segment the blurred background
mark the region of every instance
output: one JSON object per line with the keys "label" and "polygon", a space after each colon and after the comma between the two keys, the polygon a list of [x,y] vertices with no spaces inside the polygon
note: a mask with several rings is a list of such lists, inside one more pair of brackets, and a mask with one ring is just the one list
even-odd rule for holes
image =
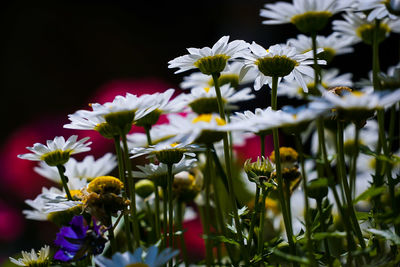
{"label": "blurred background", "polygon": [[[1,27],[0,58],[1,123],[0,140],[0,262],[17,252],[40,247],[45,244],[52,244],[57,228],[51,224],[25,220],[21,212],[26,206],[23,200],[35,198],[40,192],[42,187],[50,184],[32,170],[36,163],[18,159],[15,155],[28,152],[25,147],[61,135],[79,134],[79,138],[90,135],[94,144],[91,153],[97,157],[108,151],[112,151],[112,144],[95,133],[67,130],[61,127],[68,122],[67,115],[79,109],[86,109],[89,103],[111,101],[115,95],[129,92],[137,94],[148,93],[179,87],[183,74],[174,75],[172,70],[167,68],[167,61],[186,53],[185,48],[211,46],[223,35],[230,35],[232,39],[242,39],[249,42],[254,41],[265,47],[293,38],[298,34],[293,25],[270,26],[262,25],[259,11],[265,3],[274,1],[215,0],[191,1],[72,1],[39,1],[18,0],[2,2],[0,12]],[[355,45],[355,54],[337,57],[332,65],[341,68],[341,73],[353,71],[355,80],[367,76],[371,63],[370,49],[366,44]],[[399,38],[393,34],[381,47],[383,70],[399,62]],[[244,108],[265,107],[267,90],[257,91],[257,100]],[[330,34],[329,28],[323,35]]]}

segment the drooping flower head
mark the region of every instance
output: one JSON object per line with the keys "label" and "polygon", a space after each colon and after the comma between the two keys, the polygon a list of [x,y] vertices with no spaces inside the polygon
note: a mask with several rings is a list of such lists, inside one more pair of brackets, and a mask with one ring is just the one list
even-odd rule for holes
{"label": "drooping flower head", "polygon": [[[198,114],[213,113],[218,113],[218,105],[217,96],[216,92],[215,87],[198,87],[192,89],[190,93],[185,95],[188,104],[194,112]],[[229,84],[225,84],[220,87],[221,97],[226,109],[232,110],[236,107],[233,104],[255,98],[255,97],[251,92],[251,88],[245,88],[237,92],[232,86],[231,88]]]}
{"label": "drooping flower head", "polygon": [[176,58],[168,62],[169,64],[168,68],[178,68],[180,69],[174,73],[180,73],[192,69],[198,68],[202,73],[207,75],[218,74],[225,70],[228,60],[232,60],[240,56],[240,52],[247,49],[248,44],[241,40],[236,40],[229,43],[229,36],[224,36],[216,42],[212,48],[208,47],[200,48],[187,48],[189,54],[182,56]]}
{"label": "drooping flower head", "polygon": [[[218,78],[218,82],[219,86],[223,85],[228,84],[236,90],[242,85],[248,84],[253,82],[257,74],[255,71],[250,71],[245,74],[247,75],[241,76],[240,72],[243,66],[243,62],[233,62],[227,66],[227,70],[223,71]],[[210,87],[214,86],[214,82],[212,78],[208,75],[206,75],[200,72],[195,72],[183,78],[183,82],[179,85],[183,89],[190,89],[199,87],[203,88]]]}
{"label": "drooping flower head", "polygon": [[301,99],[307,98],[310,94],[316,96],[321,95],[321,89],[328,90],[330,88],[340,86],[346,86],[348,87],[353,85],[351,80],[352,74],[348,73],[339,75],[339,69],[331,69],[327,70],[321,70],[321,76],[320,87],[316,89],[315,85],[314,74],[310,77],[308,76],[304,76],[304,80],[307,85],[308,90],[308,94],[305,94],[301,86],[294,80],[290,81],[285,81],[281,83],[279,89],[277,92],[277,96],[282,96],[293,97]]}
{"label": "drooping flower head", "polygon": [[[353,44],[363,41],[367,44],[372,45],[373,41],[374,32],[376,27],[375,21],[372,22],[367,20],[367,16],[362,13],[355,13],[347,12],[343,16],[344,20],[336,20],[332,22],[333,26],[333,30],[337,32],[342,36],[352,41]],[[378,43],[383,41],[387,37],[389,36],[390,32],[400,33],[400,19],[393,20],[386,18],[379,22],[378,39]]]}
{"label": "drooping flower head", "polygon": [[34,153],[30,153],[22,154],[18,155],[19,158],[24,159],[35,161],[43,161],[50,166],[62,165],[69,161],[70,155],[79,153],[89,151],[91,142],[84,143],[90,138],[87,137],[77,141],[78,135],[72,135],[65,141],[64,137],[60,136],[55,137],[54,140],[47,140],[46,145],[35,143],[33,147],[28,147],[26,148]]}
{"label": "drooping flower head", "polygon": [[98,266],[103,267],[117,267],[126,266],[149,267],[160,267],[164,265],[171,259],[176,256],[180,252],[167,248],[159,252],[157,246],[151,246],[147,251],[146,255],[141,247],[136,249],[134,253],[128,252],[128,251],[122,254],[118,252],[112,256],[112,259],[105,258],[104,256],[99,256],[95,257],[95,262]]}
{"label": "drooping flower head", "polygon": [[[325,37],[318,35],[316,38],[316,42],[317,48],[321,48],[324,50],[316,56],[320,59],[326,60],[329,64],[335,56],[345,54],[353,52],[352,44],[352,40],[344,37],[335,32],[330,35]],[[296,39],[292,38],[287,41],[287,44],[296,48],[299,53],[305,53],[312,50],[312,38],[302,34],[299,34]]]}
{"label": "drooping flower head", "polygon": [[[82,161],[78,161],[72,158],[64,165],[65,169],[65,176],[67,176],[69,180],[73,179],[77,179],[89,181],[99,176],[107,175],[109,173],[117,166],[116,156],[110,153],[106,153],[103,157],[96,159],[91,155],[85,157]],[[56,167],[49,166],[41,161],[38,167],[34,167],[34,171],[46,178],[52,181],[57,183],[61,183],[60,177],[58,171]]]}
{"label": "drooping flower head", "polygon": [[304,33],[310,33],[322,30],[326,25],[330,17],[343,10],[346,6],[343,1],[331,0],[293,0],[293,3],[280,2],[272,4],[265,4],[265,9],[261,9],[260,15],[268,20],[263,20],[263,24],[280,24],[291,23],[295,25],[297,29]]}
{"label": "drooping flower head", "polygon": [[107,240],[104,236],[105,228],[98,225],[93,218],[93,222],[86,222],[83,216],[75,216],[71,221],[69,226],[62,227],[56,237],[55,244],[61,248],[54,254],[54,259],[64,262],[68,262],[72,260],[80,260],[89,255],[96,255],[102,253]]}
{"label": "drooping flower head", "polygon": [[[258,90],[265,84],[271,85],[272,79],[271,77],[283,78],[287,80],[292,80],[294,79],[301,85],[305,92],[308,91],[307,86],[301,74],[311,76],[314,70],[309,65],[313,64],[312,55],[312,51],[302,54],[297,52],[296,48],[285,45],[274,45],[266,49],[254,42],[250,46],[251,53],[243,53],[242,57],[246,58],[244,71],[251,68],[256,68],[259,72],[254,84],[254,89]],[[322,60],[318,60],[319,64],[327,63]],[[322,51],[322,49],[318,49],[318,53]]]}
{"label": "drooping flower head", "polygon": [[26,251],[22,251],[21,253],[23,257],[18,259],[18,260],[11,257],[9,258],[11,262],[19,266],[38,267],[45,267],[50,266],[50,261],[49,257],[50,253],[50,247],[47,245],[43,247],[37,253],[33,248],[30,253]]}
{"label": "drooping flower head", "polygon": [[134,148],[129,152],[133,155],[132,158],[144,155],[148,155],[150,157],[155,157],[162,163],[169,165],[175,164],[181,161],[184,155],[190,157],[194,157],[196,151],[200,151],[205,150],[196,145],[190,144],[176,143],[171,143],[165,142],[144,148],[140,147],[138,148]]}
{"label": "drooping flower head", "polygon": [[[152,180],[153,182],[162,187],[167,186],[168,168],[166,164],[162,163],[156,164],[151,163],[143,166],[139,165],[135,166],[140,170],[132,172],[133,177],[138,178],[144,178]],[[195,159],[183,157],[180,161],[172,166],[172,174],[174,175],[180,172],[187,171],[195,167],[197,160]]]}
{"label": "drooping flower head", "polygon": [[373,21],[376,19],[381,20],[385,18],[396,19],[397,19],[399,14],[399,10],[395,10],[399,8],[394,5],[395,1],[387,0],[357,0],[354,6],[355,7],[355,11],[361,11],[368,12],[367,20],[369,21]]}

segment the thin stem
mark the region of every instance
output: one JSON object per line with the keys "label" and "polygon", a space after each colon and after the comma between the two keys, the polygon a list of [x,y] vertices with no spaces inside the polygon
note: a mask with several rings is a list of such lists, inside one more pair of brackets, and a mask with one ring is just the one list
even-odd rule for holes
{"label": "thin stem", "polygon": [[205,241],[206,251],[206,264],[207,266],[211,266],[213,262],[212,248],[211,244],[210,233],[210,213],[211,215],[210,208],[210,189],[211,171],[212,173],[211,166],[211,152],[209,146],[206,151],[206,174],[204,178],[205,194],[205,201],[204,222],[205,223],[204,228],[206,237]]}
{"label": "thin stem", "polygon": [[259,225],[258,241],[257,254],[262,257],[264,241],[263,239],[264,231],[265,213],[265,203],[267,195],[267,191],[264,185],[263,184],[261,191],[262,192],[261,194],[262,198],[260,207],[261,209]]}
{"label": "thin stem", "polygon": [[[348,216],[345,215],[344,209],[341,203],[339,195],[336,189],[336,183],[334,179],[328,159],[325,144],[325,140],[323,123],[323,119],[318,119],[317,122],[318,135],[318,139],[320,144],[323,164],[327,174],[329,186],[332,191],[337,206],[341,217],[343,221],[346,232],[346,236],[348,245],[348,259],[351,263],[352,252],[356,247],[351,230],[351,223]],[[340,174],[340,169],[339,172]]]}
{"label": "thin stem", "polygon": [[338,163],[340,167],[340,171],[339,175],[340,175],[344,190],[347,202],[348,212],[350,217],[353,222],[353,227],[360,244],[363,249],[366,247],[358,221],[356,217],[350,190],[347,179],[345,167],[343,144],[343,123],[339,119],[337,122],[338,128],[337,126],[338,136]]}
{"label": "thin stem", "polygon": [[352,194],[352,196],[354,196],[355,190],[356,180],[357,164],[357,160],[359,153],[359,129],[356,124],[355,127],[355,133],[354,144],[352,148],[351,149],[352,161],[351,165],[352,165],[350,176],[350,191]]}
{"label": "thin stem", "polygon": [[140,235],[136,209],[136,199],[135,186],[135,182],[132,175],[132,170],[131,163],[128,152],[128,148],[126,135],[122,135],[121,137],[123,145],[123,149],[125,164],[127,175],[127,182],[129,187],[130,199],[130,204],[131,214],[133,222],[133,230],[134,238],[136,243],[136,247],[140,247]]}
{"label": "thin stem", "polygon": [[261,151],[261,156],[265,157],[265,135],[260,135],[260,139]]}
{"label": "thin stem", "polygon": [[160,200],[158,188],[158,183],[156,182],[154,182],[155,189],[154,194],[155,192],[155,224],[156,238],[158,241],[161,237],[161,232],[160,213]]}
{"label": "thin stem", "polygon": [[[223,140],[225,161],[227,176],[229,192],[230,200],[232,204],[234,218],[237,232],[237,236],[246,263],[248,262],[247,252],[244,244],[241,224],[238,213],[237,205],[233,185],[232,172],[230,154],[230,147],[227,134],[225,134]],[[220,117],[224,119],[225,117],[224,104],[222,100],[221,92],[218,83],[219,74],[211,74],[214,82],[218,105],[219,113]]]}
{"label": "thin stem", "polygon": [[108,230],[108,236],[110,241],[111,247],[111,254],[115,253],[117,250],[116,244],[115,241],[114,230],[115,226],[112,225],[112,220],[111,216],[108,216],[108,223],[107,223],[109,227]]}
{"label": "thin stem", "polygon": [[148,232],[149,237],[148,240],[153,240],[154,235],[158,234],[156,232],[158,231],[154,231],[155,227],[155,219],[153,218],[153,214],[149,201],[144,200],[146,207],[146,212],[147,218],[152,230],[149,234]]}
{"label": "thin stem", "polygon": [[[167,165],[168,173],[167,187],[168,193],[168,212],[169,232],[168,230],[169,236],[169,247],[173,249],[173,237],[174,239],[173,224],[174,220],[173,219],[173,209],[174,209],[173,205],[173,201],[172,186],[174,178],[172,171],[173,164],[169,164]],[[172,258],[169,262],[169,266],[171,267],[173,266],[173,262]]]}
{"label": "thin stem", "polygon": [[259,208],[260,204],[259,201],[260,192],[260,188],[257,184],[256,186],[255,203],[254,207],[254,211],[252,215],[251,220],[248,237],[248,251],[251,251],[251,247],[254,233],[254,226],[255,228],[257,214],[259,213]]}
{"label": "thin stem", "polygon": [[379,53],[379,42],[378,37],[379,39],[380,20],[375,20],[375,26],[373,38],[372,49],[373,57],[372,61],[373,79],[373,83],[374,91],[378,91],[381,90],[380,85],[378,74],[380,72]]}
{"label": "thin stem", "polygon": [[186,245],[184,237],[183,227],[182,223],[184,218],[184,215],[182,211],[185,204],[184,202],[177,201],[177,226],[179,231],[181,231],[180,238],[180,245],[183,256],[183,260],[185,265],[185,267],[188,267],[189,265],[189,264]]}
{"label": "thin stem", "polygon": [[307,246],[309,260],[312,266],[316,266],[316,264],[313,252],[311,234],[311,230],[310,207],[308,197],[308,183],[307,174],[305,170],[305,163],[303,151],[303,147],[300,135],[296,133],[296,142],[297,150],[299,154],[300,163],[301,167],[301,171],[303,180],[304,198],[305,208],[305,222],[306,230],[307,242],[306,246]]}
{"label": "thin stem", "polygon": [[64,175],[65,167],[62,165],[58,165],[55,167],[57,167],[61,180],[62,184],[67,196],[68,200],[73,200],[71,195],[67,184],[68,182],[68,178]]}
{"label": "thin stem", "polygon": [[[288,208],[285,198],[285,194],[284,192],[281,165],[280,159],[279,142],[279,138],[278,129],[274,127],[273,132],[273,138],[275,158],[276,171],[276,175],[278,184],[278,194],[282,209],[282,213],[284,221],[287,236],[291,252],[294,256],[296,253],[296,251],[293,239],[293,232],[289,217]],[[273,110],[277,110],[277,89],[278,77],[272,77],[271,106]]]}
{"label": "thin stem", "polygon": [[[124,163],[120,145],[120,137],[115,135],[114,139],[114,143],[117,156],[118,164],[119,178],[124,184],[124,189],[122,192],[122,197],[127,198],[127,193],[128,186],[124,172]],[[124,229],[127,241],[128,249],[129,251],[133,252],[133,246],[131,237],[131,233],[129,224],[130,220],[128,214],[124,214]]]}
{"label": "thin stem", "polygon": [[151,126],[147,127],[144,127],[146,134],[148,146],[151,146],[152,145],[152,141],[150,133],[151,127]]}
{"label": "thin stem", "polygon": [[168,196],[167,189],[164,187],[162,188],[163,192],[163,238],[163,242],[165,249],[168,245],[167,243],[168,237],[168,201],[167,203]]}
{"label": "thin stem", "polygon": [[[325,222],[323,217],[322,200],[323,199],[318,199],[317,202],[317,207],[319,214],[320,223],[322,231],[322,232],[326,232],[326,227]],[[332,266],[331,257],[328,241],[327,237],[326,239],[325,237],[324,242],[325,250],[329,266]]]}
{"label": "thin stem", "polygon": [[[384,154],[388,159],[390,156],[390,152],[388,146],[388,144],[386,138],[384,122],[384,111],[385,110],[381,109],[377,112],[379,128],[379,138],[381,141],[382,146]],[[391,169],[387,161],[383,162],[383,168],[388,179],[389,191],[390,200],[393,208],[395,211],[399,208],[395,207],[399,205],[396,204],[395,197],[395,182],[391,174]]]}
{"label": "thin stem", "polygon": [[318,65],[317,52],[317,47],[316,38],[317,34],[316,32],[312,32],[311,37],[312,41],[312,45],[314,66],[314,85],[317,90],[320,83],[320,66]]}

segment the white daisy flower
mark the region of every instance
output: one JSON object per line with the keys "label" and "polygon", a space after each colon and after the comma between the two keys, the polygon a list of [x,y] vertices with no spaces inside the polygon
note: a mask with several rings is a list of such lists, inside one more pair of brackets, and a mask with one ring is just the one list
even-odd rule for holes
{"label": "white daisy flower", "polygon": [[[54,187],[49,188],[51,189],[43,188],[42,193],[37,196],[34,200],[27,200],[24,202],[34,210],[23,210],[23,214],[25,215],[27,219],[43,221],[49,220],[49,214],[53,212],[66,211],[77,207],[83,203],[80,201],[68,200],[65,192],[62,191]],[[76,192],[72,191],[71,193],[78,193],[78,189]]]}
{"label": "white daisy flower", "polygon": [[[155,181],[160,185],[166,185],[167,178],[168,172],[168,168],[167,164],[162,163],[156,164],[151,163],[143,166],[139,165],[135,166],[140,170],[132,172],[133,177],[138,178],[143,178]],[[183,157],[180,161],[172,166],[172,174],[174,175],[178,173],[192,169],[197,165],[197,159]]]}
{"label": "white daisy flower", "polygon": [[385,91],[366,93],[357,91],[349,92],[344,92],[342,97],[337,95],[337,94],[327,91],[323,94],[321,100],[325,100],[332,104],[334,108],[342,110],[359,110],[370,111],[379,109],[383,109],[387,108],[400,101],[400,89],[392,92]]}
{"label": "white daisy flower", "polygon": [[293,23],[301,32],[309,33],[318,31],[324,28],[330,17],[346,8],[347,6],[344,2],[335,0],[293,0],[293,3],[279,2],[271,4],[265,4],[264,7],[260,12],[260,16],[266,18],[262,23],[265,24],[280,24]]}
{"label": "white daisy flower", "polygon": [[[339,69],[331,69],[329,70],[322,70],[321,77],[321,84],[324,89],[327,89],[332,87],[343,86],[351,87],[353,84],[351,80],[352,74],[348,73],[339,75]],[[284,96],[302,99],[305,97],[303,90],[298,83],[292,80],[293,81],[285,81],[281,83],[277,92],[277,96]],[[314,73],[311,77],[307,76],[304,76],[304,80],[309,90],[309,94],[317,95],[321,93],[316,89],[314,85]]]}
{"label": "white daisy flower", "polygon": [[[159,124],[152,127],[150,133],[151,139],[153,144],[159,143],[175,136],[181,132],[181,128],[174,124]],[[148,142],[146,134],[142,133],[133,133],[127,135],[128,147],[131,149],[137,147],[144,147],[148,146]],[[170,122],[176,118],[180,118],[182,116],[171,114],[167,117]]]}
{"label": "white daisy flower", "polygon": [[388,17],[389,18],[394,20],[398,18],[398,17],[393,14],[389,12],[388,8],[390,7],[390,0],[358,0],[357,3],[357,11],[368,11],[367,21],[373,21],[376,19],[381,20]]}
{"label": "white daisy flower", "polygon": [[30,153],[22,154],[18,155],[19,158],[24,159],[35,161],[43,161],[52,166],[62,165],[66,163],[69,159],[70,155],[88,151],[91,149],[88,147],[92,142],[84,143],[90,138],[87,137],[77,141],[78,135],[72,135],[65,141],[64,137],[60,136],[55,137],[54,140],[47,140],[46,145],[36,143],[31,147],[26,148],[34,153]]}
{"label": "white daisy flower", "polygon": [[[110,153],[107,153],[102,157],[96,160],[94,159],[93,155],[87,156],[80,162],[72,158],[64,165],[65,169],[65,175],[70,179],[76,178],[77,179],[91,180],[99,176],[103,176],[109,174],[117,165],[116,156]],[[56,167],[49,166],[41,161],[38,167],[33,168],[37,173],[50,180],[56,183],[61,183],[61,182],[58,170]]]}
{"label": "white daisy flower", "polygon": [[184,144],[198,143],[199,144],[211,144],[221,140],[225,134],[222,127],[226,124],[225,120],[220,118],[219,115],[213,114],[205,114],[197,115],[193,113],[185,117],[181,116],[177,116],[169,122],[181,130],[176,136],[171,139],[170,138],[170,142],[176,142]]}
{"label": "white daisy flower", "polygon": [[224,129],[232,131],[249,131],[258,134],[266,134],[270,130],[276,128],[285,128],[289,130],[293,129],[313,121],[327,111],[329,106],[325,104],[319,106],[311,103],[310,105],[300,107],[295,109],[288,106],[284,107],[280,110],[276,111],[269,107],[263,110],[258,108],[254,113],[250,111],[246,111],[243,113],[235,113],[231,118],[231,123],[227,124]]}
{"label": "white daisy flower", "polygon": [[9,257],[10,261],[15,264],[19,266],[49,266],[50,264],[50,257],[49,259],[50,253],[50,246],[46,245],[39,250],[41,251],[36,252],[33,248],[30,253],[26,251],[22,251],[21,254],[22,254],[22,258],[16,259]]}
{"label": "white daisy flower", "polygon": [[186,98],[182,93],[173,99],[170,99],[175,91],[174,89],[168,89],[166,92],[160,93],[148,94],[140,96],[140,100],[151,105],[153,110],[145,116],[135,121],[136,126],[150,127],[155,124],[156,124],[161,114],[165,114],[181,112],[187,104]]}
{"label": "white daisy flower", "polygon": [[229,36],[224,36],[216,42],[212,48],[208,47],[200,48],[187,48],[189,54],[175,58],[167,63],[169,64],[168,68],[178,68],[180,69],[174,73],[180,73],[188,70],[197,68],[204,74],[208,75],[221,73],[225,68],[228,61],[235,59],[239,56],[241,51],[247,49],[248,45],[247,43],[241,40],[236,40],[229,43]]}
{"label": "white daisy flower", "polygon": [[[347,12],[343,16],[344,20],[336,20],[332,22],[333,26],[333,30],[338,32],[344,38],[351,40],[353,44],[363,41],[368,44],[372,44],[373,40],[373,34],[375,26],[375,21],[371,22],[367,20],[367,16],[362,13],[353,13]],[[400,33],[400,19],[392,20],[385,18],[380,23],[380,28],[378,36],[378,42],[383,41],[391,32]]]}
{"label": "white daisy flower", "polygon": [[182,159],[185,155],[189,157],[196,157],[194,152],[203,151],[199,146],[190,144],[176,143],[169,143],[163,142],[155,145],[150,146],[146,148],[144,147],[140,147],[131,149],[129,153],[132,154],[131,158],[140,157],[138,156],[148,155],[148,157],[155,157],[162,163],[170,165],[177,163]]}
{"label": "white daisy flower", "polygon": [[[252,83],[257,75],[256,71],[254,70],[248,72],[242,77],[240,76],[240,72],[244,64],[240,62],[233,62],[227,66],[227,70],[222,72],[218,80],[220,86],[228,83],[237,90],[240,84],[241,85]],[[200,72],[195,72],[190,75],[183,78],[183,82],[179,85],[183,89],[189,89],[198,87],[203,88],[214,86],[214,82],[212,78],[208,75],[206,75]]]}
{"label": "white daisy flower", "polygon": [[[190,94],[185,94],[186,101],[191,109],[195,112],[199,114],[218,112],[218,105],[217,96],[216,92],[215,87],[210,87],[200,88],[198,87],[191,90]],[[220,87],[221,96],[222,100],[225,105],[225,109],[232,110],[238,107],[232,104],[239,102],[254,99],[255,95],[251,93],[251,88],[245,88],[237,91],[229,84],[225,84]]]}
{"label": "white daisy flower", "polygon": [[[258,90],[265,84],[271,85],[273,76],[283,78],[289,81],[295,79],[303,88],[306,93],[307,91],[307,86],[301,74],[312,76],[315,71],[309,65],[313,65],[312,55],[312,51],[300,55],[296,50],[296,48],[285,45],[273,45],[267,50],[254,42],[250,46],[251,53],[243,53],[242,55],[245,59],[245,65],[244,72],[250,68],[254,68],[258,70],[258,75],[254,84],[254,89]],[[323,60],[318,60],[318,64],[324,64],[327,62]],[[322,51],[322,49],[318,49],[318,53]]]}
{"label": "white daisy flower", "polygon": [[[322,48],[323,50],[318,56],[330,62],[334,56],[343,54],[352,53],[354,49],[351,47],[352,43],[352,40],[341,36],[337,33],[333,33],[328,36],[317,36],[316,38],[317,48]],[[305,35],[299,34],[296,39],[292,38],[287,41],[287,44],[296,48],[299,53],[305,53],[312,50],[312,39]]]}

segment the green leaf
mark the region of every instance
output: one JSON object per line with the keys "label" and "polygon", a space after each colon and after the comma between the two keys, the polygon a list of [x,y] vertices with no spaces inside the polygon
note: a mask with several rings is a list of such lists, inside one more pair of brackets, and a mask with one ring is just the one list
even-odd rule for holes
{"label": "green leaf", "polygon": [[374,197],[379,195],[383,193],[386,189],[384,186],[380,187],[371,186],[370,188],[369,188],[354,199],[353,203],[355,204],[362,200],[366,200],[366,199]]}
{"label": "green leaf", "polygon": [[369,212],[356,212],[356,216],[357,220],[364,220],[362,221],[368,220],[371,216]]}
{"label": "green leaf", "polygon": [[364,154],[372,156],[379,160],[388,162],[392,164],[395,164],[400,162],[400,157],[393,155],[390,157],[380,154],[378,154],[370,149],[369,147],[364,145],[360,145],[360,151]]}
{"label": "green leaf", "polygon": [[309,264],[309,260],[307,258],[303,257],[296,256],[286,253],[283,252],[277,249],[273,249],[272,252],[273,254],[277,255],[277,256],[287,260],[291,262],[297,262],[299,263],[308,265]]}
{"label": "green leaf", "polygon": [[233,245],[240,246],[240,244],[234,240],[230,238],[228,238],[224,236],[218,236],[212,235],[206,236],[208,235],[203,235],[203,238],[206,239],[216,240],[224,243],[228,243]]}
{"label": "green leaf", "polygon": [[392,241],[394,244],[399,245],[400,245],[400,237],[391,231],[389,230],[381,230],[372,228],[365,230],[378,236],[384,237],[382,238]]}
{"label": "green leaf", "polygon": [[322,240],[330,237],[335,238],[341,238],[346,237],[346,233],[344,232],[335,231],[333,232],[321,232],[313,234],[312,239],[315,240]]}

